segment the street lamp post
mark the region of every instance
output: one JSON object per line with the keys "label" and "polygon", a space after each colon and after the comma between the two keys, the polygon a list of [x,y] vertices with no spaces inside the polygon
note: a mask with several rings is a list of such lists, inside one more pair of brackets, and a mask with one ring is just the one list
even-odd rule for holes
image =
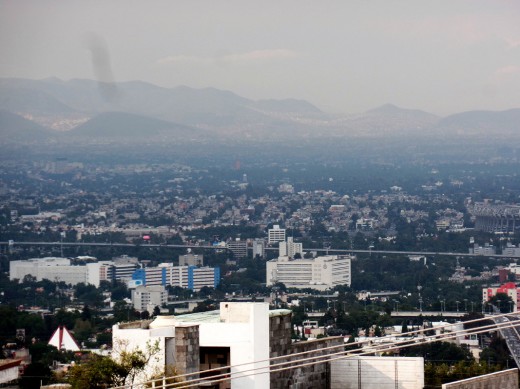
{"label": "street lamp post", "polygon": [[467,301],[469,300],[465,299],[464,300],[465,312],[467,312]]}
{"label": "street lamp post", "polygon": [[457,299],[456,304],[456,311],[459,312],[459,303],[460,303]]}
{"label": "street lamp post", "polygon": [[423,299],[422,301],[421,292],[422,286],[420,285],[417,286],[418,291],[419,303],[420,312],[422,312],[422,305]]}

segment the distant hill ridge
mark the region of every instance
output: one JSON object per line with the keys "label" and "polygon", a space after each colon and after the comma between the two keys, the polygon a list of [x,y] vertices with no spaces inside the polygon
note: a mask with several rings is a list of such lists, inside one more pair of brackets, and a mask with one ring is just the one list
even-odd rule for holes
{"label": "distant hill ridge", "polygon": [[8,111],[0,109],[0,141],[10,140],[11,141],[22,141],[37,142],[45,140],[52,136],[53,132],[38,124]]}
{"label": "distant hill ridge", "polygon": [[153,118],[121,112],[106,112],[100,114],[83,124],[70,131],[68,135],[75,136],[102,137],[149,137],[161,134],[168,134],[172,136],[176,136],[200,134],[200,130],[179,124]]}
{"label": "distant hill ridge", "polygon": [[[94,138],[123,138],[127,139],[149,137],[182,137],[216,135],[224,139],[231,137],[235,140],[260,139],[264,140],[301,138],[305,139],[350,136],[368,138],[410,136],[430,137],[507,135],[517,137],[520,133],[520,108],[503,111],[471,111],[454,114],[443,118],[421,110],[402,108],[392,104],[387,104],[356,115],[334,115],[325,113],[307,101],[295,99],[278,99],[253,100],[242,97],[232,92],[211,88],[196,89],[185,86],[166,88],[140,81],[131,81],[109,84],[83,79],[65,81],[55,78],[36,80],[13,78],[0,79],[0,110],[28,117],[45,126],[56,123],[66,123],[59,129],[68,129],[78,126],[67,134],[62,132],[59,136],[82,136]],[[34,136],[43,139],[56,133],[47,133],[42,126],[32,127],[26,122],[11,117],[4,119],[0,132],[1,136],[17,136],[15,122],[26,134],[35,130]]]}

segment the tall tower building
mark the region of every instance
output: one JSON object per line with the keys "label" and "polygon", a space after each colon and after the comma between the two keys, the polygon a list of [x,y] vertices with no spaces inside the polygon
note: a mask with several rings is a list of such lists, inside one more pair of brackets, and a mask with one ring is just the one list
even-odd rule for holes
{"label": "tall tower building", "polygon": [[275,243],[285,241],[286,239],[286,229],[281,229],[279,225],[274,225],[273,228],[268,230],[268,244],[271,245]]}

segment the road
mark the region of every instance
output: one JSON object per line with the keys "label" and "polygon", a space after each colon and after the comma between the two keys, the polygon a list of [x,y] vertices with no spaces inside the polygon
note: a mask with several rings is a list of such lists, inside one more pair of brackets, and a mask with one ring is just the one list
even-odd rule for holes
{"label": "road", "polygon": [[[499,330],[503,338],[505,339],[510,352],[516,362],[517,366],[520,366],[520,334],[519,332],[520,326],[516,326],[511,328],[503,328]],[[494,322],[498,324],[501,323],[506,323],[512,320],[517,320],[520,318],[514,315],[506,316],[505,317],[493,318]]]}
{"label": "road", "polygon": [[[227,248],[221,246],[201,245],[169,244],[152,244],[144,243],[140,244],[130,243],[99,243],[67,242],[25,242],[15,241],[11,243],[6,241],[1,241],[0,246],[60,246],[77,247],[81,246],[88,247],[136,247],[159,248],[192,248],[208,250],[227,250]],[[311,251],[341,254],[355,254],[359,253],[368,254],[403,255],[441,256],[468,257],[480,257],[483,255],[477,255],[468,253],[446,252],[416,251],[402,251],[380,250],[360,250],[317,248],[306,248],[306,251]],[[520,255],[492,255],[492,257],[499,258],[520,258]],[[267,247],[266,250],[274,250],[279,251],[277,247]]]}

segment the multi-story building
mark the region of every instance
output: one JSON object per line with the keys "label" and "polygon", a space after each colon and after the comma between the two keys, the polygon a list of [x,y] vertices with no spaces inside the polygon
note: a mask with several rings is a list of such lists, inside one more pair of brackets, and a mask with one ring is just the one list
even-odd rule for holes
{"label": "multi-story building", "polygon": [[259,257],[264,259],[265,255],[265,243],[264,239],[255,239],[253,242],[252,246],[252,250],[253,258]]}
{"label": "multi-story building", "polygon": [[[482,302],[485,303],[491,299],[491,298],[499,293],[505,294],[511,298],[513,303],[511,309],[513,311],[518,311],[520,295],[520,288],[518,288],[514,282],[510,282],[503,284],[499,287],[495,287],[485,288],[482,289]],[[503,303],[506,304],[505,300]]]}
{"label": "multi-story building", "polygon": [[86,263],[87,273],[87,283],[99,287],[101,282],[102,281],[112,281],[114,278],[114,270],[112,261],[102,261],[100,262]]}
{"label": "multi-story building", "polygon": [[506,247],[502,250],[502,254],[504,255],[513,256],[520,256],[520,247],[516,247],[516,246],[510,243],[507,243]]}
{"label": "multi-story building", "polygon": [[138,285],[151,286],[164,286],[168,285],[192,289],[190,290],[198,291],[205,286],[215,288],[220,284],[220,268],[188,266],[175,266],[170,263],[163,263],[155,267],[149,267],[136,270],[132,276],[132,284],[136,286]]}
{"label": "multi-story building", "polygon": [[337,285],[345,285],[350,286],[351,282],[351,261],[353,257],[348,255],[336,256],[338,255],[327,255],[309,259],[291,259],[288,257],[280,257],[267,262],[266,265],[266,281],[267,287],[278,282],[284,283],[286,287],[299,288],[310,288],[320,290],[324,290],[332,288]]}
{"label": "multi-story building", "polygon": [[179,266],[202,266],[204,265],[203,260],[203,255],[194,254],[192,253],[187,253],[189,254],[181,255],[179,257]]}
{"label": "multi-story building", "polygon": [[303,255],[303,244],[294,242],[292,237],[288,237],[286,242],[279,242],[279,257],[284,257],[295,258],[296,254],[299,254],[301,258]]}
{"label": "multi-story building", "polygon": [[232,252],[235,258],[243,258],[247,257],[247,242],[239,239],[235,239],[237,240],[232,240],[226,243],[226,248]]}
{"label": "multi-story building", "polygon": [[188,283],[187,288],[192,290],[197,291],[204,287],[211,287],[216,288],[220,282],[220,268],[202,267],[192,267],[188,267]]}
{"label": "multi-story building", "polygon": [[273,228],[268,230],[268,244],[270,245],[274,244],[278,242],[285,241],[286,239],[286,229],[281,229],[279,225],[273,225]]}
{"label": "multi-story building", "polygon": [[151,286],[147,286],[141,285],[132,290],[131,295],[133,307],[138,311],[141,312],[145,311],[152,312],[155,307],[158,306],[160,307],[167,302],[167,292],[164,286],[158,285]]}
{"label": "multi-story building", "polygon": [[489,244],[490,243],[486,243],[483,247],[478,245],[479,244],[474,244],[473,248],[469,248],[469,253],[472,254],[486,256],[491,256],[496,255],[496,250],[494,246]]}
{"label": "multi-story building", "polygon": [[502,204],[491,204],[487,202],[478,202],[468,209],[475,217],[475,229],[477,230],[496,233],[514,233],[520,231],[520,206],[516,205]]}
{"label": "multi-story building", "polygon": [[132,275],[135,271],[140,265],[139,264],[138,258],[133,257],[129,257],[125,255],[124,256],[118,257],[113,259],[113,263],[114,279],[119,280],[126,281],[131,279]]}
{"label": "multi-story building", "polygon": [[87,266],[72,266],[69,258],[47,257],[45,258],[36,258],[24,260],[10,261],[10,272],[9,277],[11,281],[17,279],[21,281],[28,275],[35,277],[38,282],[45,279],[55,282],[63,282],[74,285],[87,282]]}

